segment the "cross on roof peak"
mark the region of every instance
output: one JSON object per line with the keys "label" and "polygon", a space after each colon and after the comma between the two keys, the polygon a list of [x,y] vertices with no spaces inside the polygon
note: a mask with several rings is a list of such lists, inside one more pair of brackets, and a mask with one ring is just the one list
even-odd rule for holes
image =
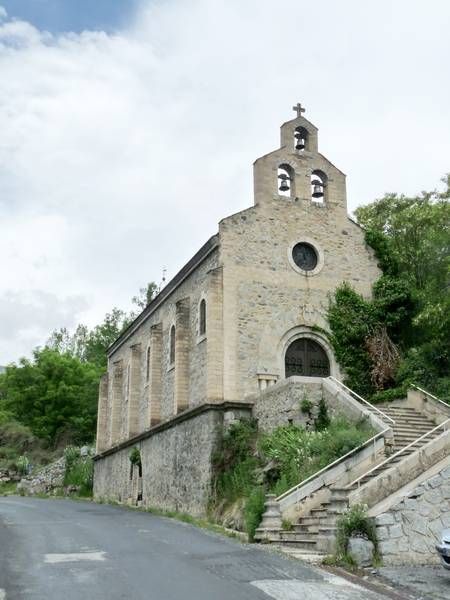
{"label": "cross on roof peak", "polygon": [[305,112],[305,108],[302,107],[301,103],[297,103],[297,105],[293,106],[292,109],[293,110],[297,112],[297,117],[299,117]]}

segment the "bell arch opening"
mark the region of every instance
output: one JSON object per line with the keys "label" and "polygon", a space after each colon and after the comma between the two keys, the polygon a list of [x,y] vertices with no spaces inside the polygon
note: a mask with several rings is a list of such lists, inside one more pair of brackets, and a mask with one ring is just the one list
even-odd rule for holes
{"label": "bell arch opening", "polygon": [[298,376],[321,377],[328,377],[330,374],[330,362],[326,351],[322,345],[316,341],[308,337],[301,337],[292,342],[288,347],[285,354],[285,377]]}

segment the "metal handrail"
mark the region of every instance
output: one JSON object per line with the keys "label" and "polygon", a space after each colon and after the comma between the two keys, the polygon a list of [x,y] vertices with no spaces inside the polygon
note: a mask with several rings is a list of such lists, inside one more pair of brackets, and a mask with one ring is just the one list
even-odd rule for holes
{"label": "metal handrail", "polygon": [[349,457],[357,453],[370,444],[374,444],[377,439],[384,436],[392,428],[388,427],[367,440],[359,446],[351,450],[347,453],[324,467],[319,471],[315,473],[310,476],[305,480],[294,486],[276,498],[277,502],[283,499],[302,487],[306,485],[311,481],[317,478],[327,471],[331,469],[338,464],[344,461]]}
{"label": "metal handrail", "polygon": [[406,446],[402,448],[374,467],[346,486],[348,488],[358,483],[358,489],[360,486],[360,481],[369,475],[374,471],[391,461],[396,457],[400,455],[413,446],[438,430],[442,428],[445,430],[447,429],[446,425],[450,425],[450,418],[445,421],[431,430],[427,432]]}
{"label": "metal handrail", "polygon": [[332,380],[339,385],[347,390],[351,394],[355,396],[358,400],[367,405],[381,415],[385,419],[394,424],[395,424],[395,420],[390,417],[384,413],[374,405],[370,403],[359,395],[333,376],[327,377]]}
{"label": "metal handrail", "polygon": [[427,396],[431,397],[434,400],[445,406],[447,410],[450,410],[450,405],[443,401],[438,398],[429,392],[418,386],[414,384],[411,384],[411,388],[412,387],[418,390]]}

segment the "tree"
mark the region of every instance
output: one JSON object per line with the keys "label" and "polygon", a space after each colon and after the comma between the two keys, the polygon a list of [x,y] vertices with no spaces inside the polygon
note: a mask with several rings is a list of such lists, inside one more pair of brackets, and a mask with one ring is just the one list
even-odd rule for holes
{"label": "tree", "polygon": [[33,351],[33,360],[21,359],[19,364],[7,367],[6,372],[0,379],[0,409],[6,411],[23,424],[29,427],[37,437],[45,439],[49,444],[54,445],[60,436],[65,435],[66,439],[74,443],[90,442],[94,439],[96,419],[98,384],[100,369],[92,363],[83,362],[67,353],[62,354],[56,350],[44,348]]}
{"label": "tree", "polygon": [[136,305],[141,311],[145,309],[148,304],[155,298],[158,292],[158,285],[154,282],[149,282],[146,287],[140,288],[139,294],[132,298],[132,303]]}
{"label": "tree", "polygon": [[[348,381],[356,390],[370,395],[374,387],[405,386],[410,382],[420,383],[444,398],[450,397],[450,174],[443,181],[445,185],[444,191],[423,192],[415,197],[391,194],[355,211],[358,221],[364,229],[366,240],[374,249],[383,273],[373,287],[373,301],[366,302],[348,286],[339,287],[331,301],[328,317],[332,334],[332,342],[338,359],[346,370]],[[369,364],[372,382],[367,380]]]}

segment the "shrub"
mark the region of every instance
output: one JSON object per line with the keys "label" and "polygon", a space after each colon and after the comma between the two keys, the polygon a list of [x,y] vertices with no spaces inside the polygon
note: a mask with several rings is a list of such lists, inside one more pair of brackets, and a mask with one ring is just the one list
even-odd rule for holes
{"label": "shrub", "polygon": [[367,506],[359,504],[351,507],[338,519],[337,524],[336,542],[337,550],[337,554],[339,558],[346,557],[349,538],[352,536],[362,536],[373,542],[375,549],[377,555],[378,547],[376,533],[376,528],[373,520],[367,516]]}
{"label": "shrub", "polygon": [[20,455],[16,462],[16,468],[19,474],[23,475],[27,475],[29,471],[29,462],[28,458],[24,455]]}
{"label": "shrub", "polygon": [[249,495],[245,506],[244,513],[247,533],[249,537],[249,541],[253,541],[256,529],[260,523],[264,512],[265,500],[265,493],[263,487],[259,486],[254,488]]}
{"label": "shrub", "polygon": [[231,425],[223,437],[221,449],[213,456],[213,463],[216,474],[214,482],[214,500],[223,499],[230,503],[241,497],[248,496],[256,484],[256,470],[258,466],[258,460],[255,455],[256,437],[256,422],[252,420],[243,420]]}
{"label": "shrub", "polygon": [[300,409],[302,413],[307,415],[310,416],[312,412],[313,407],[313,403],[305,396],[302,400],[300,404]]}
{"label": "shrub", "polygon": [[129,459],[132,465],[140,466],[141,464],[141,456],[140,451],[137,447],[133,447],[129,455]]}
{"label": "shrub", "polygon": [[330,420],[326,403],[323,396],[322,396],[319,402],[318,414],[314,422],[314,424],[316,431],[321,431],[329,426]]}
{"label": "shrub", "polygon": [[67,447],[64,453],[66,464],[64,480],[64,486],[76,486],[78,489],[78,494],[81,496],[92,496],[93,480],[93,459],[89,456],[81,457],[79,448],[73,447]]}

